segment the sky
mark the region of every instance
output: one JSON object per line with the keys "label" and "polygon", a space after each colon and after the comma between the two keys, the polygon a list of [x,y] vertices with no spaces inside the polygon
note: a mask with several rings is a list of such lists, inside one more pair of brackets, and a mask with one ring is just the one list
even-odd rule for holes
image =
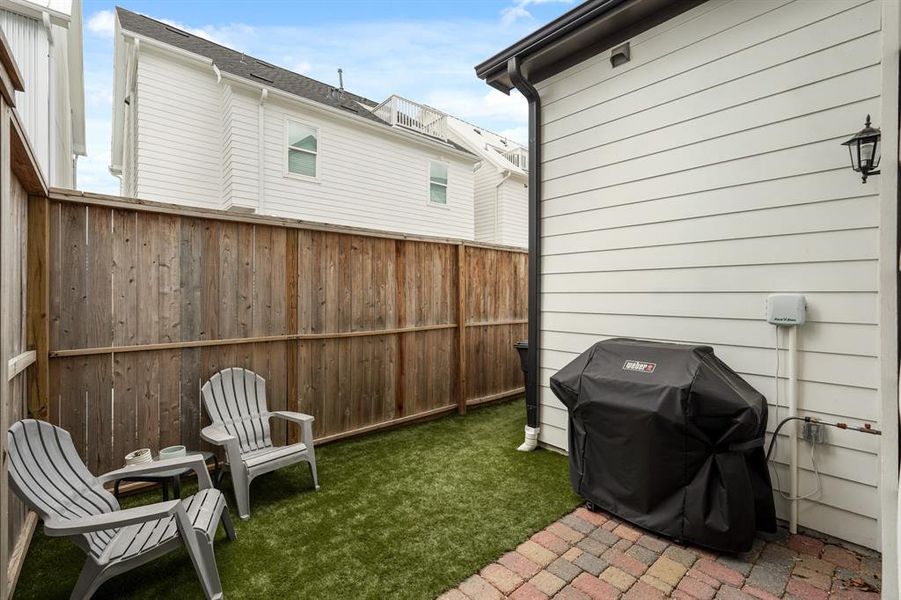
{"label": "sky", "polygon": [[[266,61],[337,86],[337,68],[343,68],[345,89],[379,102],[394,93],[434,107],[525,144],[527,135],[527,109],[525,100],[515,91],[510,97],[489,87],[474,75],[474,66],[571,8],[576,0],[420,0],[386,1],[359,0],[303,1],[166,1],[120,0],[119,5]],[[117,195],[120,181],[109,174],[115,1],[84,0],[84,48],[87,148],[88,156],[79,158],[78,188]]]}

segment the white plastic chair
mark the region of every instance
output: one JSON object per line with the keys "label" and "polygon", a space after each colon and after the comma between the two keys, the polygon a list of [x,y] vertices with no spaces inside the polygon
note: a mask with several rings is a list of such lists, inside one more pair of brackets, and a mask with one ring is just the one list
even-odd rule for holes
{"label": "white plastic chair", "polygon": [[[315,489],[319,488],[312,432],[313,416],[287,411],[267,411],[265,379],[244,368],[227,368],[214,375],[201,388],[204,405],[212,423],[201,431],[201,437],[212,444],[224,446],[240,517],[247,520],[250,515],[249,487],[252,480],[262,474],[304,461],[309,464]],[[299,443],[275,447],[271,441],[270,418],[277,418],[297,423],[301,426],[302,437]]]}
{"label": "white plastic chair", "polygon": [[[16,494],[42,518],[46,535],[70,537],[88,556],[71,595],[72,599],[90,598],[103,582],[112,577],[151,561],[184,543],[208,599],[222,598],[222,591],[212,543],[221,520],[229,540],[236,538],[223,494],[214,488],[202,456],[190,456],[126,467],[98,477],[91,475],[79,456],[67,431],[42,421],[27,419],[14,423],[8,431],[9,479]],[[147,474],[179,467],[193,469],[197,475],[200,491],[190,497],[122,510],[115,497],[103,487],[104,483],[126,476]]]}

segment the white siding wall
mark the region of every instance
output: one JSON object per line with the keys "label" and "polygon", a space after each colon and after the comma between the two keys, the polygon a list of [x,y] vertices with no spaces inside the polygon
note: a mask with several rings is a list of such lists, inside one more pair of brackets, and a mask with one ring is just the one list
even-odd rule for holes
{"label": "white siding wall", "polygon": [[528,190],[523,179],[510,177],[501,187],[500,194],[501,234],[496,243],[524,247],[528,247]]}
{"label": "white siding wall", "polygon": [[[548,377],[595,341],[615,335],[706,344],[769,398],[771,429],[774,418],[775,329],[764,321],[764,300],[770,292],[799,292],[808,295],[809,321],[800,332],[800,405],[802,414],[879,425],[878,378],[879,341],[877,275],[880,177],[875,176],[865,186],[849,168],[847,151],[838,144],[862,126],[865,114],[880,115],[881,5],[876,1],[849,0],[818,2],[778,0],[740,1],[712,0],[631,40],[632,61],[613,70],[606,54],[585,61],[539,85],[544,105],[541,384],[542,443],[565,449],[567,414],[548,388]],[[824,493],[800,505],[800,523],[873,548],[879,546],[879,438],[829,429],[830,445],[817,451]],[[801,493],[815,484],[810,461],[802,441]],[[784,464],[788,447],[783,443],[777,459]],[[786,504],[777,496],[779,514],[786,516]],[[780,380],[780,400],[785,401],[785,379]],[[783,484],[788,472],[780,465]]]}
{"label": "white siding wall", "polygon": [[500,243],[495,234],[496,187],[501,179],[501,175],[491,164],[486,162],[474,173],[474,216],[475,238],[478,241],[494,243]]}
{"label": "white siding wall", "polygon": [[528,190],[522,177],[509,177],[502,183],[502,175],[494,166],[487,162],[475,172],[475,239],[485,242],[524,247],[528,246]]}
{"label": "white siding wall", "polygon": [[142,47],[138,61],[137,90],[137,174],[136,195],[141,198],[197,206],[220,208],[222,200],[222,126],[221,93],[211,66],[206,70],[147,47]]}
{"label": "white siding wall", "polygon": [[70,92],[70,76],[68,62],[68,30],[64,27],[52,25],[53,44],[52,49],[52,68],[53,78],[51,84],[51,139],[48,177],[51,185],[69,188],[75,188],[73,140],[73,129]]}
{"label": "white siding wall", "polygon": [[258,98],[254,98],[245,93],[235,93],[231,85],[226,84],[222,86],[222,107],[223,121],[222,125],[223,181],[223,200],[225,208],[241,208],[253,210],[259,206],[259,143],[258,139],[259,107]]}
{"label": "white siding wall", "polygon": [[[305,111],[280,100],[274,100],[271,94],[265,112],[265,185],[264,212],[314,221],[418,234],[473,239],[473,166],[477,159],[463,159],[443,154],[440,149],[401,140],[391,135],[348,123],[316,111]],[[289,117],[319,128],[318,182],[307,181],[286,175],[285,122]],[[445,161],[448,165],[448,203],[445,208],[429,204],[429,160]]]}
{"label": "white siding wall", "polygon": [[16,92],[16,108],[21,118],[39,164],[45,176],[49,176],[50,146],[49,142],[50,110],[50,47],[47,30],[41,21],[4,10],[0,10],[0,26],[11,47],[13,56],[22,75],[25,92]]}
{"label": "white siding wall", "polygon": [[[218,81],[212,68],[143,46],[138,64],[137,89],[136,197],[196,206],[258,210],[263,213],[326,223],[427,235],[473,239],[473,164],[478,160],[445,154],[440,148],[408,141],[313,110],[300,109],[295,102],[275,98],[271,93],[265,103],[263,196],[260,210],[259,91]],[[285,119],[292,118],[319,127],[319,182],[313,182],[286,175]],[[428,160],[446,161],[449,168],[448,207],[429,206]],[[127,180],[123,172],[123,191]],[[126,132],[126,157],[129,136]]]}
{"label": "white siding wall", "polygon": [[135,118],[136,108],[139,100],[136,93],[132,93],[130,101],[124,111],[124,121],[122,173],[120,187],[120,194],[125,197],[137,197],[137,119]]}

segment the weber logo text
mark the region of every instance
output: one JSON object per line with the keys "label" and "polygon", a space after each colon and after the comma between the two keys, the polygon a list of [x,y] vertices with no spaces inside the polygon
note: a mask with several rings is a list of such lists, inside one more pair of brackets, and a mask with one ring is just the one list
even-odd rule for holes
{"label": "weber logo text", "polygon": [[634,360],[627,360],[623,366],[623,370],[647,373],[653,373],[656,367],[656,363],[652,363]]}

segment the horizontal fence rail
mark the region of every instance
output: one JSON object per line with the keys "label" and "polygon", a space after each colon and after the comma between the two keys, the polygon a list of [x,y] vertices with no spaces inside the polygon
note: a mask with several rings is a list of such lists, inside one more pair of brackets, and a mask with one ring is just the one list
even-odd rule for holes
{"label": "horizontal fence rail", "polygon": [[[47,231],[48,243],[30,248],[33,276],[45,278],[29,313],[32,331],[46,332],[44,340],[36,340],[38,362],[29,412],[66,428],[91,469],[97,472],[120,466],[126,453],[140,447],[158,448],[177,443],[200,449],[199,429],[207,422],[199,401],[199,388],[214,372],[229,366],[244,366],[266,378],[270,408],[298,410],[315,416],[314,437],[326,441],[449,412],[522,392],[522,376],[513,343],[526,337],[526,252],[448,241],[312,228],[250,216],[241,221],[232,214],[160,205],[159,210],[129,201],[56,192],[49,199],[33,197],[35,225]],[[272,433],[278,444],[295,436],[283,427]]]}

